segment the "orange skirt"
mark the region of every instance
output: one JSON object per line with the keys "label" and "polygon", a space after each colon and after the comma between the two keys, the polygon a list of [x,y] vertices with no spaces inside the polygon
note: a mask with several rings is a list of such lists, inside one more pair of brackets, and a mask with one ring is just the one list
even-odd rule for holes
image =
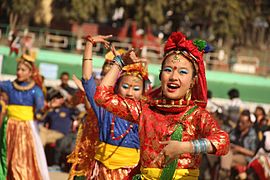
{"label": "orange skirt", "polygon": [[7,137],[7,164],[8,170],[7,179],[33,179],[38,180],[49,179],[48,171],[45,156],[44,151],[34,125],[34,121],[20,121],[9,118],[7,124],[6,139]]}
{"label": "orange skirt", "polygon": [[86,179],[104,180],[120,180],[127,179],[127,178],[130,173],[134,168],[134,167],[127,168],[113,169],[109,169],[104,166],[101,162],[97,161],[96,160],[95,167],[93,168],[92,175]]}

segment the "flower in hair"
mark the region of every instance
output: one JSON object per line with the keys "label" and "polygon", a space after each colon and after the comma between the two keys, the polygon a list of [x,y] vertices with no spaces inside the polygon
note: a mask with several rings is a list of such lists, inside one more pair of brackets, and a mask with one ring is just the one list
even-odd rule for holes
{"label": "flower in hair", "polygon": [[135,63],[133,64],[127,65],[122,68],[123,74],[136,74],[141,76],[143,80],[148,80],[148,73],[147,68],[144,64],[140,63]]}

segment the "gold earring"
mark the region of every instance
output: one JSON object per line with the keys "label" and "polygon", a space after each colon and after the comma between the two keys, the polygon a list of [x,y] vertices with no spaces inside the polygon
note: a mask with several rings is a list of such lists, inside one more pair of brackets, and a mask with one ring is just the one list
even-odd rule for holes
{"label": "gold earring", "polygon": [[188,89],[188,90],[185,96],[185,100],[187,101],[187,104],[189,104],[189,102],[191,99],[192,94],[191,89]]}

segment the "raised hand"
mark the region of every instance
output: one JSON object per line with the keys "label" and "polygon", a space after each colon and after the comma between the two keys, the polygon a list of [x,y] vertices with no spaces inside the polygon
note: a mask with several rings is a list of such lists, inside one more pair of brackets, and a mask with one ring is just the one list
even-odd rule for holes
{"label": "raised hand", "polygon": [[88,36],[86,38],[87,40],[92,43],[101,43],[105,45],[103,46],[107,49],[111,48],[110,47],[110,43],[107,39],[111,38],[113,36],[111,35],[99,35],[95,36],[92,36],[94,37]]}
{"label": "raised hand", "polygon": [[113,44],[111,47],[111,51],[113,52],[114,56],[117,56],[121,54],[115,49],[114,45]]}
{"label": "raised hand", "polygon": [[137,63],[146,63],[147,65],[147,59],[138,57],[138,52],[133,49],[130,50],[122,55],[122,58],[125,65]]}

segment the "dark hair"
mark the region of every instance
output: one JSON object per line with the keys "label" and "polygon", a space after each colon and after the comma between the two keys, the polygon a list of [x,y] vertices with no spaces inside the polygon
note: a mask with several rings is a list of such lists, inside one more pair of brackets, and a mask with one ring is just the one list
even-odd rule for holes
{"label": "dark hair", "polygon": [[263,115],[263,116],[267,116],[266,115],[265,109],[261,106],[257,106],[256,109],[258,109],[262,111]]}
{"label": "dark hair", "polygon": [[62,72],[60,76],[61,77],[65,75],[67,75],[69,77],[70,76],[68,72],[64,71],[66,72]]}
{"label": "dark hair", "polygon": [[114,63],[112,61],[108,62],[109,61],[105,61],[102,67],[102,70],[100,75],[103,76],[105,76],[109,71]]}
{"label": "dark hair", "polygon": [[52,99],[56,98],[57,99],[64,98],[62,94],[61,95],[60,91],[56,90],[51,90],[47,95],[47,100],[51,101]]}
{"label": "dark hair", "polygon": [[213,91],[209,90],[207,92],[207,98],[210,98],[208,99],[212,98],[212,92]]}
{"label": "dark hair", "polygon": [[250,121],[251,121],[251,117],[250,116],[251,114],[249,110],[247,109],[246,109],[242,111],[240,115],[241,116],[248,116]]}
{"label": "dark hair", "polygon": [[238,89],[234,88],[232,90],[231,88],[228,92],[228,96],[231,98],[236,98],[240,97],[240,93],[239,93]]}

